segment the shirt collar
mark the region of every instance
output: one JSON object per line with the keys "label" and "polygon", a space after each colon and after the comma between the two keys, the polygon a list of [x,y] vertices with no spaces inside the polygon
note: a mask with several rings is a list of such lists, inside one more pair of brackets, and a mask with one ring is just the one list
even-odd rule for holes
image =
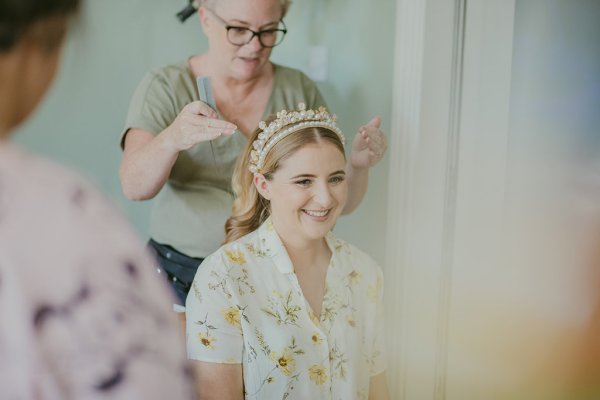
{"label": "shirt collar", "polygon": [[[258,228],[258,235],[262,249],[272,259],[280,273],[285,274],[293,273],[294,269],[293,265],[285,248],[279,236],[276,231],[272,222],[271,217],[268,217],[266,221]],[[332,259],[339,247],[336,239],[331,232],[328,232],[325,239],[332,253]]]}

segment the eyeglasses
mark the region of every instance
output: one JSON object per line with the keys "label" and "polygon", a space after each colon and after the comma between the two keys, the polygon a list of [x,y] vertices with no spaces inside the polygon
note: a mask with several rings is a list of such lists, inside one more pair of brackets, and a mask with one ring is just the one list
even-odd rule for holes
{"label": "eyeglasses", "polygon": [[273,29],[268,29],[257,31],[241,26],[237,26],[229,25],[228,22],[219,16],[213,11],[207,8],[213,16],[223,24],[224,24],[227,31],[227,38],[230,43],[236,46],[242,46],[251,42],[256,35],[262,47],[271,48],[280,44],[283,40],[287,31],[285,24],[282,19],[279,23],[284,27]]}

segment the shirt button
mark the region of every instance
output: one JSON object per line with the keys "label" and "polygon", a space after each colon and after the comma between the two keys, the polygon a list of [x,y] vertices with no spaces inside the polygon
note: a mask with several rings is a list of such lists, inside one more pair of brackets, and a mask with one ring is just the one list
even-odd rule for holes
{"label": "shirt button", "polygon": [[173,282],[177,282],[177,278],[175,277],[173,277],[172,280]]}
{"label": "shirt button", "polygon": [[172,255],[172,253],[171,252],[167,252],[166,254],[166,258],[170,259]]}

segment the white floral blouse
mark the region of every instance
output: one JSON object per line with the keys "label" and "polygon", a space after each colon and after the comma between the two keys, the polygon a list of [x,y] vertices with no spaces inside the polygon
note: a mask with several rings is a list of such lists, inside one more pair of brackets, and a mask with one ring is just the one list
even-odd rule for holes
{"label": "white floral blouse", "polygon": [[382,298],[382,271],[371,258],[351,245],[328,234],[326,239],[332,255],[326,278],[326,288],[320,318],[315,316],[303,294],[288,255],[269,219],[258,230],[222,247],[203,262],[196,275],[186,302],[188,358],[206,362],[243,364],[245,399],[368,399],[370,377],[384,372]]}

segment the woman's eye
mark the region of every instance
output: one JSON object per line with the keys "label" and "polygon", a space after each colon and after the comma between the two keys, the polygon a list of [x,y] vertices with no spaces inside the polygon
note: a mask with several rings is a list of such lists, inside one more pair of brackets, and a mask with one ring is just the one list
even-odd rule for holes
{"label": "woman's eye", "polygon": [[264,30],[260,32],[261,36],[265,38],[269,38],[274,36],[276,34],[276,30]]}
{"label": "woman's eye", "polygon": [[300,186],[306,186],[310,185],[311,182],[310,179],[302,179],[304,180],[295,181],[296,184]]}
{"label": "woman's eye", "polygon": [[240,34],[240,35],[245,33],[249,30],[247,28],[241,27],[230,27],[229,29],[235,34]]}
{"label": "woman's eye", "polygon": [[345,179],[345,177],[343,176],[335,176],[330,179],[330,182],[335,184],[343,182]]}

